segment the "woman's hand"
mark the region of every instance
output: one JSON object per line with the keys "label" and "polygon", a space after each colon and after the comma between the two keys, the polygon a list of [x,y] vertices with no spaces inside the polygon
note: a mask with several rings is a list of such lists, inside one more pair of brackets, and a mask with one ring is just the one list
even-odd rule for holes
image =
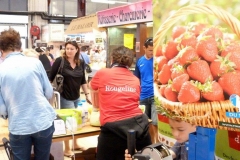
{"label": "woman's hand", "polygon": [[125,153],[125,160],[132,160],[131,156],[132,155],[128,154],[128,150],[126,148]]}
{"label": "woman's hand", "polygon": [[90,104],[92,105],[92,103],[88,95],[86,97],[86,101]]}

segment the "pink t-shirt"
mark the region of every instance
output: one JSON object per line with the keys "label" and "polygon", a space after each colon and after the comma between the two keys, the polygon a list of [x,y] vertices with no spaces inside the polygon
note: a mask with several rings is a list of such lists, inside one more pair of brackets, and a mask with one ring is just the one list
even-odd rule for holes
{"label": "pink t-shirt", "polygon": [[140,83],[138,78],[134,76],[132,72],[125,68],[119,67],[115,67],[110,69],[106,68],[99,70],[92,79],[90,83],[92,89],[99,90],[99,98],[100,118],[100,122],[102,126],[107,122],[112,122],[121,120],[129,118],[142,114],[142,112],[138,106],[139,105],[138,101],[140,96]]}

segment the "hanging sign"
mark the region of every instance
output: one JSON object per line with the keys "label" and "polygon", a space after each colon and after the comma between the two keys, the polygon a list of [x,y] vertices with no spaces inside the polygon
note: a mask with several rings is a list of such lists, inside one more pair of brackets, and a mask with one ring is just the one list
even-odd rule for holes
{"label": "hanging sign", "polygon": [[153,20],[152,11],[152,0],[146,0],[144,1],[143,1],[135,3],[128,5],[118,7],[97,12],[98,22],[98,27],[103,27],[120,25],[133,23],[150,22]]}
{"label": "hanging sign", "polygon": [[124,34],[124,46],[130,48],[128,49],[133,49],[133,48],[134,34]]}

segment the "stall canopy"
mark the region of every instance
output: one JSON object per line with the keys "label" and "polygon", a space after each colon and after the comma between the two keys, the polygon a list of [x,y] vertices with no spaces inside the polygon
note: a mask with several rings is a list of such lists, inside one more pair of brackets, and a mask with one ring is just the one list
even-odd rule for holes
{"label": "stall canopy", "polygon": [[73,19],[65,32],[65,34],[76,34],[89,32],[93,32],[94,29],[99,31],[103,31],[106,29],[102,28],[98,28],[98,21],[97,16],[96,14],[92,14],[87,16],[74,19]]}

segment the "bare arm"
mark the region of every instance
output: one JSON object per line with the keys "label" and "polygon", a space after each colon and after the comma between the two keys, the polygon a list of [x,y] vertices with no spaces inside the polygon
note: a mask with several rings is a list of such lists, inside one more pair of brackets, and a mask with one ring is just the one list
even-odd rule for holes
{"label": "bare arm", "polygon": [[81,86],[84,93],[86,97],[86,101],[90,104],[92,104],[89,97],[90,97],[89,94],[87,84],[84,84]]}

